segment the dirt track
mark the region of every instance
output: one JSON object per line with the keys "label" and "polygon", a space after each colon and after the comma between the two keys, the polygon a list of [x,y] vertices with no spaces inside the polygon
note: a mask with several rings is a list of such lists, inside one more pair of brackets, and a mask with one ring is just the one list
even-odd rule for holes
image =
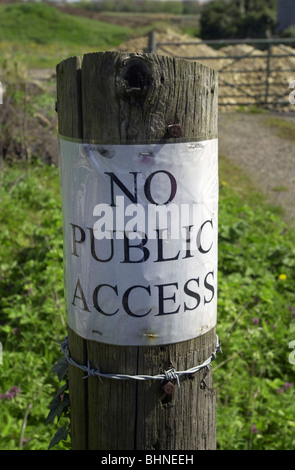
{"label": "dirt track", "polygon": [[[263,123],[264,114],[230,113],[219,113],[219,154],[224,155],[236,165],[243,169],[251,178],[253,182],[261,192],[265,194],[267,198],[272,204],[281,206],[285,210],[286,218],[294,227],[295,225],[295,143],[289,140],[278,137],[270,128]],[[284,115],[280,115],[280,119],[288,119],[295,123],[295,108],[294,114]]]}

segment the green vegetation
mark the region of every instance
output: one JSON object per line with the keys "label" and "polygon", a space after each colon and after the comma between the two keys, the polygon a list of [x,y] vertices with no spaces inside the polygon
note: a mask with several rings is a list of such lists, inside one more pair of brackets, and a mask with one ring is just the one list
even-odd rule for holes
{"label": "green vegetation", "polygon": [[280,33],[280,36],[283,38],[295,38],[295,26],[290,26],[286,28]]}
{"label": "green vegetation", "polygon": [[273,116],[268,116],[264,118],[262,122],[268,127],[274,131],[279,137],[293,141],[295,141],[295,126],[293,122],[280,118]]}
{"label": "green vegetation", "polygon": [[[105,3],[89,3],[67,6],[67,11],[74,14],[65,13],[51,5],[42,2],[13,4],[0,4],[0,66],[4,60],[21,62],[31,69],[44,68],[55,68],[56,64],[66,57],[73,56],[81,56],[85,53],[108,50],[115,48],[130,37],[146,34],[153,29],[158,30],[168,26],[175,28],[182,33],[187,33],[193,36],[199,34],[199,15],[192,10],[187,10],[189,1],[181,12],[174,11],[169,2],[146,2],[154,6],[159,5],[167,9],[167,12],[156,11],[148,12],[126,10],[127,3],[115,2],[116,8],[112,8],[113,3],[109,1]],[[98,9],[105,4],[103,17],[104,21],[87,18],[88,10],[94,9],[94,14],[99,13]],[[182,8],[182,2],[170,2],[176,6]],[[118,9],[120,5],[122,9],[125,4],[125,11]],[[81,15],[75,14],[78,10]]]}
{"label": "green vegetation", "polygon": [[[37,164],[33,165],[16,163],[12,165],[2,164],[0,193],[1,209],[0,286],[0,338],[3,350],[3,360],[0,383],[1,449],[47,449],[55,428],[44,425],[48,411],[48,406],[57,388],[57,378],[50,372],[52,367],[59,357],[59,349],[54,340],[61,340],[65,334],[62,259],[62,231],[61,208],[59,193],[58,171],[55,167]],[[13,387],[17,387],[13,396]]]}
{"label": "green vegetation", "polygon": [[130,30],[125,27],[115,27],[106,23],[95,21],[85,18],[65,14],[60,12],[55,8],[44,3],[0,5],[0,40],[7,41],[19,41],[23,43],[31,43],[51,45],[52,44],[76,46],[82,44],[85,46],[105,47],[118,45],[121,41],[125,39],[127,34]]}
{"label": "green vegetation", "polygon": [[115,47],[125,40],[131,32],[130,28],[97,21],[82,17],[62,13],[52,6],[41,2],[37,3],[28,3],[5,5],[0,5],[0,62],[4,57],[20,59],[29,67],[54,67],[60,60],[71,55],[81,55],[85,52],[90,52],[100,50],[105,50]]}
{"label": "green vegetation", "polygon": [[222,344],[223,355],[219,357],[218,362],[213,369],[213,375],[217,392],[217,424],[218,448],[224,450],[266,450],[293,449],[295,444],[294,366],[288,362],[291,351],[289,344],[295,337],[295,295],[294,291],[295,267],[294,230],[289,228],[255,190],[239,170],[228,165],[226,160],[221,159],[220,171],[221,177],[219,215],[219,262],[218,331]]}
{"label": "green vegetation", "polygon": [[215,0],[203,6],[200,23],[201,25],[201,35],[202,39],[254,38],[265,37],[267,34],[275,32],[276,24],[276,0],[231,0],[227,1],[219,0]]}
{"label": "green vegetation", "polygon": [[77,4],[77,6],[94,11],[126,12],[139,13],[157,13],[182,14],[198,14],[200,10],[200,5],[194,1],[189,1],[181,2],[173,0],[163,2],[159,1],[149,0],[105,0],[98,2],[93,2],[83,1]]}

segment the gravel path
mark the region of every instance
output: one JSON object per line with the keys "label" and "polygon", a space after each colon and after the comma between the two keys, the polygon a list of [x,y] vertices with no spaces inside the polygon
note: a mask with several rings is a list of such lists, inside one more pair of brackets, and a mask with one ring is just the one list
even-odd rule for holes
{"label": "gravel path", "polygon": [[[283,139],[275,135],[274,131],[262,122],[265,116],[264,114],[230,113],[219,113],[219,154],[228,157],[228,159],[245,171],[251,178],[256,187],[263,193],[272,204],[283,207],[288,222],[295,227],[295,143],[289,140]],[[295,114],[291,114],[285,115],[280,115],[279,118],[290,120],[295,123]]]}

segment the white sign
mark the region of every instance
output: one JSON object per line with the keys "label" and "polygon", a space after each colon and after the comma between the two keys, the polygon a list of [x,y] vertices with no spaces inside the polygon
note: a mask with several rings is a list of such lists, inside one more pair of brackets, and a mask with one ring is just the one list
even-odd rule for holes
{"label": "white sign", "polygon": [[217,237],[218,215],[218,139],[192,143],[133,145],[102,145],[76,142],[60,137],[60,168],[63,206],[64,234],[64,259],[65,291],[69,326],[83,338],[116,345],[154,345],[174,343],[191,339],[207,332],[215,326],[217,313]]}

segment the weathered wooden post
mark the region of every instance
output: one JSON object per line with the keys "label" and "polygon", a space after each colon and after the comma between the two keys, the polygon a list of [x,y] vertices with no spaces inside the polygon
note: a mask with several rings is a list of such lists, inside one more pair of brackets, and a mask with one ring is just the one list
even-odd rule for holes
{"label": "weathered wooden post", "polygon": [[[65,284],[69,323],[68,348],[70,357],[77,365],[70,365],[71,435],[73,449],[94,450],[190,450],[215,448],[215,393],[210,369],[206,367],[195,373],[177,374],[204,363],[216,350],[217,212],[218,186],[217,161],[217,79],[215,70],[194,62],[151,54],[104,52],[66,59],[57,65],[57,101],[65,240]],[[169,227],[180,228],[183,235],[165,238],[167,226],[152,225],[147,209],[175,208]],[[136,229],[131,228],[141,239],[129,237],[128,227],[134,214],[138,215]],[[189,223],[188,212],[195,209],[193,223]],[[94,370],[114,377],[92,376]],[[120,374],[127,374],[130,378],[122,380]],[[88,365],[89,373],[79,367]],[[153,377],[163,375],[160,381]]]}

